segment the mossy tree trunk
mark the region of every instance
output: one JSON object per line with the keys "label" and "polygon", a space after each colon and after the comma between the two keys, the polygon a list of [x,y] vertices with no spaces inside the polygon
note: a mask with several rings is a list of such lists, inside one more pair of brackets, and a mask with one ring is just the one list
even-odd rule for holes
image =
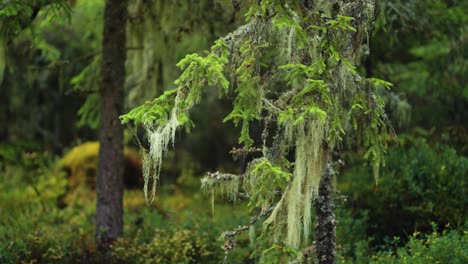
{"label": "mossy tree trunk", "polygon": [[106,0],[105,4],[103,45],[101,94],[102,98],[100,141],[97,187],[96,230],[96,238],[100,249],[106,250],[108,245],[122,234],[123,226],[123,171],[124,167],[123,150],[123,129],[118,116],[122,114],[126,51],[125,52],[126,33],[127,1],[115,0]]}
{"label": "mossy tree trunk", "polygon": [[318,263],[323,264],[332,264],[336,262],[336,253],[335,249],[336,245],[336,223],[335,216],[333,212],[334,205],[333,200],[332,171],[331,164],[327,162],[325,170],[321,178],[319,186],[319,192],[315,202],[316,218],[315,234],[316,236],[316,250]]}

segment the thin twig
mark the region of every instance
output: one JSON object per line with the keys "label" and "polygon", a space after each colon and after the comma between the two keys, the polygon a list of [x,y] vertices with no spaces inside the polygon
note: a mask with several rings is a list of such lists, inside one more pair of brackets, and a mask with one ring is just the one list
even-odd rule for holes
{"label": "thin twig", "polygon": [[239,226],[231,231],[227,231],[223,233],[224,238],[226,238],[226,239],[225,243],[221,247],[224,251],[225,254],[223,263],[226,263],[227,259],[228,253],[235,248],[236,244],[236,237],[247,230],[252,226],[260,219],[264,217],[268,216],[273,212],[274,208],[275,207],[270,207],[269,209],[256,216],[252,217],[248,225],[240,226]]}

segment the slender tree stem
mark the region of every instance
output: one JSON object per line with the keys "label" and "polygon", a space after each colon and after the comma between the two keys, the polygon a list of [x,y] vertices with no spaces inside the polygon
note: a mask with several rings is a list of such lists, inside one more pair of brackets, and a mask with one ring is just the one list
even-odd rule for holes
{"label": "slender tree stem", "polygon": [[102,101],[99,158],[97,186],[96,229],[96,237],[100,250],[107,250],[109,244],[122,235],[123,227],[123,130],[119,117],[122,113],[123,101],[123,92],[125,77],[125,64],[126,52],[125,48],[126,38],[126,33],[127,1],[115,0],[106,0],[105,5],[104,24],[101,91]]}
{"label": "slender tree stem", "polygon": [[336,223],[335,216],[333,212],[334,205],[333,200],[332,173],[332,169],[329,161],[326,165],[325,173],[322,175],[319,186],[319,195],[315,203],[316,215],[316,245],[318,264],[334,264],[336,261],[336,254],[335,250],[336,244]]}

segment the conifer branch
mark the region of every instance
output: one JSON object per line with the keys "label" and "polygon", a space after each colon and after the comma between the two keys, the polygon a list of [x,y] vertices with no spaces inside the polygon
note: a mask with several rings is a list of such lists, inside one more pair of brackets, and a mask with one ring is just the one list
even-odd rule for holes
{"label": "conifer branch", "polygon": [[275,207],[273,207],[275,206],[271,207],[267,210],[256,216],[252,217],[249,224],[248,225],[240,226],[230,231],[227,231],[222,234],[222,237],[226,239],[224,243],[221,247],[224,251],[225,255],[224,258],[223,263],[227,263],[227,258],[229,251],[233,250],[237,244],[236,239],[237,236],[250,229],[250,227],[254,226],[259,219],[269,216],[273,211]]}
{"label": "conifer branch", "polygon": [[314,245],[312,245],[301,250],[301,251],[297,258],[290,262],[288,263],[291,264],[299,264],[308,263],[307,261],[316,255],[316,246]]}
{"label": "conifer branch", "polygon": [[264,105],[266,109],[270,110],[270,112],[279,113],[281,113],[283,110],[279,108],[279,107],[275,105],[269,100],[265,98],[262,98],[262,100],[265,104]]}
{"label": "conifer branch", "polygon": [[223,181],[238,180],[238,179],[243,177],[243,175],[239,175],[226,173],[222,173],[218,171],[217,172],[210,173],[212,172],[207,172],[206,178],[209,179],[217,181]]}
{"label": "conifer branch", "polygon": [[242,26],[241,26],[234,31],[230,33],[226,36],[220,39],[223,41],[227,44],[229,45],[230,44],[238,39],[243,38],[248,35],[252,34],[254,31],[254,23],[249,23]]}

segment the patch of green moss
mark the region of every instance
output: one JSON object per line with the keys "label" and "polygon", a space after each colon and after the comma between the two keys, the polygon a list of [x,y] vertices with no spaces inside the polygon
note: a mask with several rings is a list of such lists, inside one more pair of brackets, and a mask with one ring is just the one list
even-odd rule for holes
{"label": "patch of green moss", "polygon": [[[65,195],[65,201],[66,203],[70,202],[70,195],[75,196],[77,192],[80,192],[80,189],[85,188],[94,189],[96,185],[97,168],[98,164],[99,146],[99,142],[86,142],[73,148],[62,158],[57,163],[58,170],[66,172],[68,181],[67,192]],[[124,175],[124,186],[127,188],[140,188],[142,185],[142,179],[141,172],[142,162],[139,153],[134,149],[125,146],[124,151],[125,168]]]}

